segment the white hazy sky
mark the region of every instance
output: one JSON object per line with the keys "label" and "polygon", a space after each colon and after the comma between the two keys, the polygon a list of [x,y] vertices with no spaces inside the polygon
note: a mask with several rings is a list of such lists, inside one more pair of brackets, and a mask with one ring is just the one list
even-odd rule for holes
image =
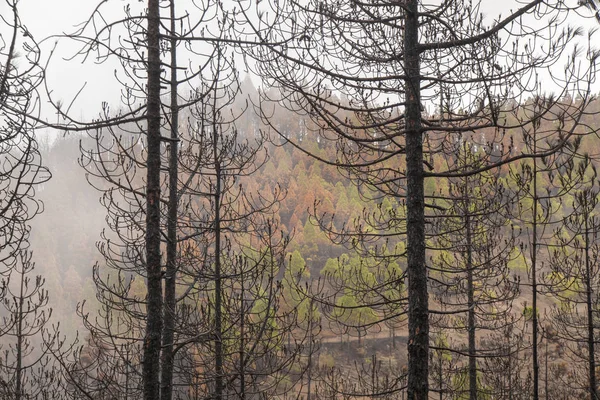
{"label": "white hazy sky", "polygon": [[[47,73],[48,85],[52,90],[53,97],[68,103],[85,83],[87,87],[72,109],[72,115],[77,118],[91,119],[97,115],[104,100],[117,107],[119,96],[119,86],[114,77],[115,65],[96,65],[89,61],[82,65],[81,56],[74,61],[66,62],[64,58],[73,55],[77,48],[73,42],[60,40]],[[87,19],[100,0],[20,0],[19,4],[22,21],[38,41],[45,37],[75,31],[76,25]],[[495,18],[500,14],[519,7],[515,0],[500,1],[496,0],[482,0],[481,10],[490,18]],[[103,8],[114,12],[116,17],[122,15],[123,7],[129,3],[134,7],[142,7],[145,2],[141,0],[108,0]],[[570,24],[591,26],[597,22],[593,19],[582,22],[574,17]],[[43,50],[47,52],[54,46],[54,38],[43,42]],[[184,9],[191,0],[182,0],[176,4],[179,10]],[[6,6],[3,0],[0,6],[0,13],[4,14]],[[52,114],[46,111],[45,115],[48,117]],[[575,2],[578,0],[566,0]]]}
{"label": "white hazy sky", "polygon": [[[46,56],[55,48],[47,73],[48,86],[52,91],[53,98],[67,102],[71,100],[85,83],[86,88],[77,102],[78,107],[74,109],[74,117],[93,118],[98,114],[103,101],[107,101],[111,104],[117,103],[119,98],[119,86],[114,77],[114,71],[117,65],[103,64],[99,65],[90,60],[83,63],[83,58],[80,56],[71,61],[66,60],[75,54],[80,47],[73,41],[65,38],[59,40],[50,36],[74,32],[79,24],[88,18],[100,1],[94,0],[20,0],[21,20],[38,41],[47,38],[41,45],[43,51]],[[114,10],[116,16],[123,16],[123,8],[128,2],[120,0],[109,0],[107,6],[103,7],[107,10]]]}

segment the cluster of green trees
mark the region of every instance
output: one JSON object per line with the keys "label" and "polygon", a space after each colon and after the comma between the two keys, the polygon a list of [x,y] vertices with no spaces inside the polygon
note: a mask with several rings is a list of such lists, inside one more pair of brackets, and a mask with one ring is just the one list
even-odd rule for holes
{"label": "cluster of green trees", "polygon": [[[122,103],[115,113],[106,103],[97,121],[77,121],[45,85],[41,51],[19,18],[18,0],[7,0],[12,18],[3,18],[0,76],[1,123],[0,202],[1,323],[0,394],[7,399],[101,399],[350,398],[358,396],[380,398],[445,399],[598,397],[595,330],[598,295],[598,181],[595,167],[599,109],[592,91],[598,54],[591,46],[582,51],[584,30],[564,23],[581,5],[533,0],[495,20],[483,18],[476,3],[452,1],[431,5],[414,0],[400,2],[322,1],[207,1],[190,4],[155,0],[125,6],[122,18],[109,21],[103,1],[86,22],[62,39],[78,41],[82,60],[92,57],[100,64],[116,61]],[[61,286],[76,286],[88,277],[86,290],[71,288],[66,303],[77,303],[78,336],[65,337],[64,328],[53,323],[44,278],[33,275],[30,220],[43,209],[35,192],[49,179],[33,132],[42,125],[80,136],[79,161],[89,184],[100,192],[107,227],[97,245],[101,259],[85,278],[67,270]],[[391,337],[386,362],[380,349],[364,355],[365,338],[381,339]],[[59,121],[51,124],[39,116],[39,92],[43,90]],[[263,80],[258,93],[239,74],[246,67]],[[341,352],[357,353],[345,363],[333,346],[340,336]],[[397,336],[406,338],[406,358],[395,341]],[[542,95],[549,81],[557,95]],[[565,361],[548,361],[560,350]],[[15,61],[25,53],[27,68]]]}

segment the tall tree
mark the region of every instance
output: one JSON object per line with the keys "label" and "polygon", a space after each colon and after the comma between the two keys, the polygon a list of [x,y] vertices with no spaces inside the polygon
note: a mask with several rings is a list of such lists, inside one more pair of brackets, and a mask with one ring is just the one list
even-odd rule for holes
{"label": "tall tree", "polygon": [[44,70],[40,63],[41,53],[36,41],[20,19],[18,1],[7,0],[0,23],[0,284],[0,341],[2,349],[2,358],[0,362],[0,397],[13,400],[42,397],[53,398],[53,391],[58,383],[56,371],[48,354],[48,347],[55,345],[56,336],[49,333],[47,323],[52,311],[46,308],[48,297],[42,276],[32,276],[33,266],[29,250],[30,220],[44,208],[35,197],[36,188],[51,178],[48,169],[41,165],[41,160],[32,120],[39,116],[38,87],[43,84]]}
{"label": "tall tree", "polygon": [[161,88],[160,9],[159,0],[148,0],[147,31],[147,49],[148,53],[147,64],[147,136],[147,151],[146,166],[147,170],[146,187],[146,227],[145,231],[146,249],[145,265],[147,284],[146,327],[143,348],[143,368],[144,400],[158,400],[160,391],[160,355],[163,320],[162,298],[163,294],[162,282],[160,212],[160,201],[161,187],[160,183],[161,153]]}
{"label": "tall tree", "polygon": [[177,259],[178,183],[178,168],[179,148],[178,144],[179,132],[179,103],[177,65],[177,35],[176,25],[177,17],[174,0],[170,0],[169,4],[170,22],[169,31],[171,37],[169,41],[170,67],[170,137],[168,157],[168,197],[167,220],[167,249],[165,275],[164,306],[163,316],[164,330],[162,338],[161,371],[161,400],[171,400],[173,391],[174,338],[176,321],[176,293]]}
{"label": "tall tree", "polygon": [[43,83],[44,71],[40,63],[41,54],[36,42],[22,22],[19,15],[18,2],[9,0],[6,4],[6,12],[0,22],[0,95],[0,154],[2,158],[0,165],[0,190],[2,194],[0,201],[0,274],[4,274],[14,266],[21,251],[28,246],[29,227],[27,222],[44,208],[34,197],[37,185],[41,185],[51,177],[48,169],[42,166],[32,120],[39,115],[39,100],[37,96],[37,88]]}
{"label": "tall tree", "polygon": [[[180,160],[181,180],[186,184],[180,186],[181,209],[179,217],[181,244],[184,260],[179,271],[178,288],[188,291],[182,302],[197,322],[197,326],[186,324],[186,329],[178,332],[181,351],[189,356],[188,365],[193,365],[198,380],[205,383],[206,387],[198,389],[199,393],[221,399],[239,396],[246,399],[256,395],[273,395],[289,389],[282,384],[282,379],[295,380],[288,373],[298,358],[307,334],[296,331],[300,310],[283,304],[290,302],[278,280],[287,275],[292,260],[286,262],[285,255],[288,239],[281,231],[274,213],[284,193],[278,186],[255,193],[246,189],[253,176],[266,160],[267,154],[263,148],[264,137],[258,132],[237,130],[238,116],[232,106],[239,88],[232,62],[220,50],[211,67],[224,83],[205,82],[204,100],[191,109],[190,123],[181,139],[183,148]],[[199,328],[210,333],[210,341],[193,341]],[[285,344],[284,338],[294,336],[294,342]],[[183,377],[191,372],[181,369]]]}
{"label": "tall tree", "polygon": [[597,239],[600,223],[597,216],[598,196],[599,192],[596,169],[586,156],[575,172],[582,178],[588,181],[574,192],[571,214],[564,219],[564,225],[556,230],[557,247],[551,260],[551,271],[547,277],[553,292],[559,301],[552,311],[556,335],[565,339],[575,359],[584,363],[583,370],[585,379],[580,379],[581,383],[586,382],[580,389],[585,389],[590,400],[599,398],[597,378],[597,340],[595,331],[598,319],[597,313],[599,300],[598,293],[599,277],[598,258],[600,254]]}
{"label": "tall tree", "polygon": [[[105,191],[104,203],[109,211],[109,225],[114,232],[101,247],[110,267],[116,267],[116,279],[111,281],[104,271],[95,273],[96,283],[100,285],[98,295],[103,304],[101,319],[103,323],[97,325],[82,310],[86,322],[93,332],[90,340],[96,348],[112,348],[128,369],[141,352],[141,382],[145,399],[157,399],[160,393],[161,345],[165,343],[166,353],[162,359],[167,364],[171,363],[172,326],[174,250],[173,232],[176,226],[170,212],[167,218],[169,227],[164,229],[161,191],[166,185],[163,172],[164,142],[170,143],[170,153],[177,157],[178,97],[175,48],[171,50],[172,58],[170,63],[166,63],[173,73],[169,80],[161,77],[163,45],[168,45],[163,36],[171,37],[170,46],[180,43],[176,33],[171,31],[175,22],[166,24],[165,32],[161,32],[161,23],[175,20],[177,16],[161,17],[159,0],[149,0],[145,11],[129,6],[125,7],[125,17],[112,23],[103,18],[104,4],[100,4],[80,30],[68,36],[83,44],[79,53],[85,57],[97,50],[98,62],[104,62],[114,57],[122,65],[120,82],[124,85],[123,108],[113,116],[106,103],[100,120],[86,123],[75,120],[57,106],[59,113],[66,121],[63,126],[68,130],[86,130],[97,139],[95,150],[86,150],[81,162],[88,167],[92,177],[99,176],[107,180],[98,188]],[[168,251],[166,296],[167,308],[163,307],[163,263],[161,249],[163,234],[167,230]],[[171,90],[171,115],[162,111],[162,87],[166,84]],[[161,130],[170,123],[173,138],[161,137]],[[144,335],[143,344],[138,353],[135,349],[136,337],[140,332]],[[133,283],[136,274],[144,278],[144,287]],[[124,42],[119,41],[117,31],[132,40]],[[162,335],[164,317],[168,322],[165,339]],[[169,368],[162,368],[164,379],[169,380]],[[128,251],[111,253],[121,245]],[[124,389],[126,394],[133,385],[129,380]],[[167,383],[165,390],[168,399],[171,385]],[[115,317],[124,325],[120,327],[114,324]],[[121,329],[125,327],[131,329],[131,336]],[[87,370],[96,371],[99,367],[95,364]],[[84,368],[80,363],[74,363],[73,368]],[[187,79],[193,79],[197,72],[191,72]],[[130,203],[122,209],[119,201]],[[122,140],[125,131],[130,136]],[[172,175],[176,182],[177,170]]]}
{"label": "tall tree", "polygon": [[[282,382],[298,357],[305,334],[297,333],[292,347],[282,349],[282,338],[297,325],[297,310],[279,311],[280,293],[276,278],[282,265],[287,238],[280,233],[273,212],[284,193],[278,188],[251,195],[242,189],[244,183],[265,161],[267,154],[262,152],[264,138],[259,131],[238,133],[236,124],[246,105],[239,106],[236,97],[242,89],[228,49],[221,44],[226,40],[227,13],[217,3],[198,4],[199,20],[192,23],[193,14],[179,17],[195,26],[195,30],[172,31],[174,16],[161,18],[164,26],[160,43],[171,55],[170,63],[162,63],[173,72],[159,81],[170,95],[169,104],[160,104],[160,130],[170,130],[170,137],[159,136],[158,197],[153,205],[158,207],[158,266],[156,287],[152,290],[148,248],[151,231],[149,201],[151,147],[145,117],[139,120],[139,102],[145,103],[150,95],[149,86],[140,82],[131,70],[145,71],[148,64],[135,37],[147,37],[150,29],[145,25],[151,17],[143,11],[137,16],[127,7],[124,19],[94,31],[95,41],[87,42],[82,52],[87,55],[99,43],[110,50],[106,56],[120,53],[124,68],[122,73],[132,81],[125,82],[124,109],[113,118],[105,108],[104,122],[67,128],[86,129],[94,143],[92,147],[83,146],[81,161],[91,183],[103,192],[102,202],[107,210],[107,221],[112,233],[106,233],[99,248],[106,262],[95,266],[94,278],[101,307],[98,317],[79,310],[90,333],[86,346],[69,363],[73,395],[132,397],[157,395],[156,384],[163,399],[191,396],[195,393],[222,399],[240,392],[248,396],[283,391]],[[204,55],[199,70],[190,70],[185,77],[177,78],[177,46],[201,38],[201,31],[212,21],[218,21],[221,27],[213,37],[204,37]],[[153,329],[163,323],[159,344],[148,351],[149,312],[155,313],[159,304],[161,309]],[[130,40],[113,42],[115,35],[100,43],[102,32],[123,29]],[[190,84],[190,96],[182,96],[177,87]],[[161,356],[156,365],[148,366],[148,357]],[[162,297],[150,302],[153,293]],[[159,251],[166,246],[166,259]],[[98,10],[91,21],[101,16]],[[164,277],[165,291],[160,290]],[[300,368],[293,371],[302,377]]]}
{"label": "tall tree", "polygon": [[[548,242],[554,229],[561,224],[563,216],[561,210],[565,199],[573,188],[580,183],[581,177],[574,173],[573,154],[577,152],[581,142],[580,138],[576,138],[573,142],[569,143],[560,151],[548,157],[525,160],[511,165],[509,172],[509,188],[516,193],[518,200],[514,202],[515,206],[509,210],[511,219],[523,228],[520,236],[521,246],[515,250],[526,267],[527,275],[520,284],[531,288],[530,314],[532,350],[532,396],[536,399],[540,397],[540,366],[539,347],[541,342],[538,298],[544,291],[544,284],[539,273],[544,270],[548,252]],[[537,116],[532,126],[522,131],[522,146],[530,153],[536,153],[539,147],[556,139],[557,125],[559,132],[563,122],[561,117],[551,120],[547,119],[541,112],[547,108],[546,100],[542,98],[534,98],[523,107],[522,113],[515,117],[520,120]]]}
{"label": "tall tree", "polygon": [[[458,373],[466,376],[465,383],[458,388],[458,396],[465,396],[472,400],[491,395],[481,384],[483,375],[490,373],[484,369],[481,360],[504,356],[503,352],[482,345],[482,338],[495,331],[504,330],[515,322],[512,317],[514,299],[519,295],[518,281],[512,277],[508,266],[515,243],[516,235],[506,218],[507,210],[514,201],[500,179],[498,170],[449,179],[448,193],[438,192],[435,204],[439,207],[433,220],[435,235],[431,243],[438,251],[432,251],[430,279],[433,298],[440,305],[440,315],[433,309],[431,323],[450,336],[449,332],[466,333],[468,346],[448,347],[442,350],[456,352],[456,357],[467,356],[466,369]],[[453,135],[449,135],[449,142],[455,143],[454,147],[449,145],[451,159],[448,163],[449,168],[460,171],[463,166],[477,167],[480,156],[469,141],[462,142]]]}
{"label": "tall tree", "polygon": [[[551,30],[527,24],[529,18],[563,20],[572,10],[561,1],[546,3],[536,0],[527,2],[505,16],[487,21],[480,12],[480,3],[445,2],[431,6],[417,0],[404,2],[316,1],[303,2],[290,0],[258,5],[256,15],[250,15],[255,8],[247,1],[238,13],[247,19],[237,27],[259,37],[249,53],[258,60],[257,72],[272,87],[280,89],[279,98],[271,98],[312,119],[322,141],[333,141],[338,151],[335,160],[314,156],[346,171],[361,186],[405,201],[406,226],[400,233],[395,229],[399,224],[390,219],[390,231],[405,237],[408,285],[408,399],[428,399],[429,321],[428,284],[426,262],[426,207],[424,183],[426,177],[465,175],[524,157],[539,156],[557,151],[576,131],[582,114],[591,100],[589,84],[594,80],[596,53],[583,53],[571,45],[582,30],[568,27]],[[582,100],[578,105],[563,105],[553,96],[541,114],[567,116],[565,127],[559,140],[533,154],[509,146],[506,129],[532,125],[533,119],[515,122],[507,117],[519,111],[508,105],[541,90],[540,70],[560,84],[558,90],[565,93],[575,87]],[[476,145],[487,148],[488,157],[484,166],[460,171],[434,169],[428,161],[430,155],[441,150],[433,135],[435,131],[454,131],[466,135],[476,131]],[[437,104],[445,105],[436,116],[424,110]],[[531,44],[540,40],[550,44],[541,51]],[[296,146],[308,152],[305,144],[282,135]],[[577,68],[578,60],[585,60],[585,67]],[[358,239],[365,238],[365,232],[355,232]],[[562,59],[568,64],[562,69]]]}

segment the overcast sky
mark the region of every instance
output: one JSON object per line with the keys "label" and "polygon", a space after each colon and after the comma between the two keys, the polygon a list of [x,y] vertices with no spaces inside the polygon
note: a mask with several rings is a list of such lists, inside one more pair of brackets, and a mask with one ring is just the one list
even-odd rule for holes
{"label": "overcast sky", "polygon": [[[85,83],[86,87],[82,95],[77,102],[79,106],[75,109],[74,117],[94,118],[98,113],[104,100],[112,104],[117,103],[119,98],[119,86],[114,77],[115,64],[107,64],[97,65],[91,60],[87,60],[84,64],[82,56],[76,57],[73,61],[66,60],[76,54],[80,47],[76,42],[68,39],[59,39],[50,36],[74,32],[79,24],[89,17],[99,2],[95,0],[21,0],[20,5],[23,22],[38,41],[47,38],[41,46],[46,56],[54,48],[54,53],[47,72],[48,85],[52,90],[54,99],[69,102]],[[103,7],[107,10],[114,10],[116,16],[122,16],[123,7],[128,3],[121,0],[109,0],[109,7]]]}
{"label": "overcast sky", "polygon": [[[107,101],[117,107],[119,96],[119,86],[114,77],[115,64],[96,65],[89,61],[82,65],[82,57],[68,62],[63,59],[76,53],[77,47],[73,41],[60,40],[47,73],[48,85],[52,89],[54,97],[68,103],[85,83],[87,87],[72,110],[72,115],[77,118],[89,119],[97,116],[103,101]],[[95,0],[21,0],[19,4],[22,21],[38,41],[45,37],[74,31],[77,25],[88,17],[99,2]],[[518,4],[512,0],[501,1],[495,0],[482,0],[482,11],[490,18],[495,18],[501,13],[508,13],[510,8],[517,8]],[[132,2],[124,0],[109,0],[104,9],[113,11],[113,16],[123,16],[123,7],[130,3],[134,7],[142,7],[146,3],[141,0]],[[592,26],[596,20],[582,21],[573,17],[571,24]],[[49,39],[43,43],[43,48],[46,53],[54,47],[55,39]],[[185,8],[190,0],[182,0],[176,4],[180,10]],[[7,6],[2,2],[0,14]],[[106,16],[110,21],[111,15]]]}

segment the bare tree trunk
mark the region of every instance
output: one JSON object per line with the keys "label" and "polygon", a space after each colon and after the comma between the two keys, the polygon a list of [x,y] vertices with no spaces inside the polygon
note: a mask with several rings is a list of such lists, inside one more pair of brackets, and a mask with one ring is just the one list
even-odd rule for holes
{"label": "bare tree trunk", "polygon": [[[533,381],[533,400],[539,400],[539,367],[538,344],[538,330],[537,307],[537,260],[538,240],[537,236],[538,220],[538,204],[539,200],[537,190],[537,159],[533,159],[533,228],[533,245],[531,262],[532,262],[531,272],[532,276],[532,305],[533,309],[532,318],[532,335],[533,347],[532,351]],[[534,153],[535,154],[537,150],[537,139],[534,131],[533,141]]]}
{"label": "bare tree trunk", "polygon": [[[508,373],[509,383],[508,387],[509,389],[509,394],[508,398],[509,400],[513,400],[513,362],[512,364],[513,357],[511,354],[509,357],[509,369]],[[514,360],[518,360],[518,349],[517,352],[514,357]],[[510,353],[510,348],[509,351]]]}
{"label": "bare tree trunk", "polygon": [[161,334],[162,328],[162,295],[160,237],[160,147],[161,143],[160,130],[160,48],[159,29],[160,19],[159,0],[148,0],[148,18],[147,37],[148,53],[147,70],[148,74],[147,123],[147,173],[146,214],[146,261],[147,283],[147,320],[143,351],[143,384],[144,400],[155,400],[159,398]]}
{"label": "bare tree trunk", "polygon": [[[466,228],[466,244],[467,258],[466,262],[467,276],[468,316],[468,345],[469,367],[469,400],[477,400],[477,378],[476,347],[475,338],[476,333],[475,320],[474,284],[472,258],[472,238],[469,214],[469,207],[468,194],[465,190],[466,204],[465,211],[467,215],[465,220]],[[467,184],[464,188],[468,188]]]}
{"label": "bare tree trunk", "polygon": [[[246,314],[245,305],[245,283],[244,278],[243,267],[240,275],[241,289],[240,302],[241,300],[240,324],[239,363],[240,385],[240,400],[246,400],[245,361],[246,357],[245,348],[245,318]],[[289,335],[288,340],[289,342]]]}
{"label": "bare tree trunk", "polygon": [[178,200],[178,117],[179,111],[178,104],[177,59],[175,31],[175,0],[170,0],[170,29],[171,33],[170,46],[170,62],[171,74],[170,79],[171,137],[169,159],[169,192],[166,253],[167,251],[164,302],[164,327],[162,343],[162,356],[161,400],[171,400],[173,391],[174,335],[176,312],[176,301],[175,297],[177,268],[177,222]]}
{"label": "bare tree trunk", "polygon": [[307,375],[308,373],[307,380],[307,400],[311,400],[312,380],[312,372],[313,364],[312,360],[314,340],[313,329],[313,301],[311,298],[309,308],[309,323],[308,327],[309,331],[309,343],[308,362]]}
{"label": "bare tree trunk", "polygon": [[[585,252],[586,274],[585,278],[586,290],[587,321],[588,335],[587,342],[588,340],[589,388],[590,400],[598,400],[596,377],[595,354],[595,346],[593,312],[592,288],[591,279],[592,279],[591,272],[590,258],[589,249],[590,245],[589,240],[589,226],[588,222],[590,217],[586,212],[585,221]],[[588,209],[586,204],[586,210]]]}
{"label": "bare tree trunk", "polygon": [[214,196],[215,218],[214,224],[215,228],[215,304],[215,400],[221,400],[223,397],[223,358],[222,323],[221,270],[221,217],[220,213],[221,201],[221,183],[222,175],[218,142],[219,142],[219,135],[216,123],[213,132],[213,155],[215,162],[215,192]]}
{"label": "bare tree trunk", "polygon": [[20,278],[20,292],[18,301],[17,320],[17,343],[16,347],[17,355],[16,353],[15,388],[15,400],[21,400],[22,396],[23,372],[22,362],[23,356],[23,345],[24,347],[23,338],[23,325],[24,313],[23,307],[25,299],[25,289],[26,281],[25,274],[26,270],[25,265],[23,265]]}
{"label": "bare tree trunk", "polygon": [[549,390],[548,371],[548,356],[549,358],[548,349],[548,339],[547,335],[544,335],[545,345],[545,399],[548,400],[549,398]]}
{"label": "bare tree trunk", "polygon": [[440,392],[439,393],[439,400],[443,400],[443,381],[444,383],[443,374],[443,355],[444,354],[440,353],[439,360],[439,374],[438,376],[440,384],[439,387]]}
{"label": "bare tree trunk", "polygon": [[428,392],[429,331],[427,273],[425,265],[424,175],[423,170],[423,141],[421,127],[420,81],[420,71],[418,37],[419,30],[418,19],[418,0],[407,0],[406,5],[406,20],[404,42],[404,50],[406,105],[405,111],[406,137],[407,213],[408,297],[409,301],[408,318],[409,333],[408,342],[408,400],[428,400]]}

